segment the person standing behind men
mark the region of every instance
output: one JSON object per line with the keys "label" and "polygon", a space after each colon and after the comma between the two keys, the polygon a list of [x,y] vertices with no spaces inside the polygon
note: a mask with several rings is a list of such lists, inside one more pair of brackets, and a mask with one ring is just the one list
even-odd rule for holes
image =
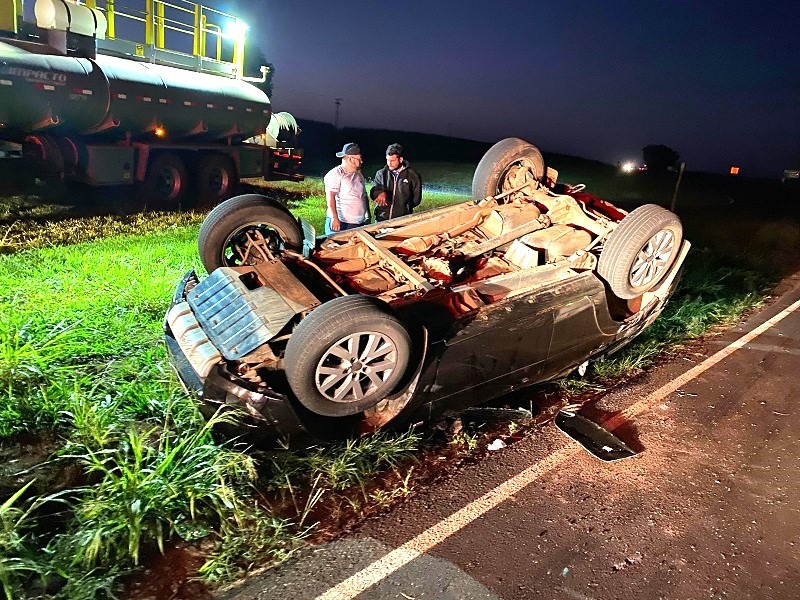
{"label": "person standing behind men", "polygon": [[389,145],[386,151],[386,166],[376,172],[374,180],[375,184],[370,193],[370,198],[376,202],[375,213],[376,221],[381,221],[413,213],[414,208],[420,204],[422,193],[422,184],[420,176],[415,172],[403,158],[403,149],[401,145],[396,143]]}
{"label": "person standing behind men", "polygon": [[365,179],[360,169],[362,161],[360,147],[354,143],[348,143],[335,155],[343,160],[341,164],[328,172],[324,177],[324,181],[327,209],[325,227],[326,235],[336,232],[361,226],[369,220],[369,208],[366,193]]}

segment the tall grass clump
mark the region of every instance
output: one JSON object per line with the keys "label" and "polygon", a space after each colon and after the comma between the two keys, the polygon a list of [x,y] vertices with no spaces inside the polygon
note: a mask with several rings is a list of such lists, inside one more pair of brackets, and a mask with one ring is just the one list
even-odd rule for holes
{"label": "tall grass clump", "polygon": [[[140,222],[104,221],[79,243],[69,243],[72,233],[49,236],[65,245],[46,245],[42,236],[23,240],[28,249],[0,256],[0,444],[15,448],[17,433],[35,441],[37,432],[63,444],[45,463],[0,486],[12,490],[13,499],[5,503],[1,544],[4,593],[12,597],[105,598],[118,593],[118,579],[177,541],[202,542],[208,559],[199,574],[209,580],[227,580],[255,561],[281,560],[292,552],[309,528],[275,513],[259,499],[256,489],[275,465],[266,459],[261,469],[254,456],[214,441],[211,427],[234,417],[222,414],[208,422],[202,419],[193,400],[182,391],[167,360],[161,322],[177,281],[190,268],[198,268],[195,223],[156,218],[157,225],[134,234]],[[352,485],[393,466],[417,446],[414,435],[349,442],[338,449],[317,449],[294,462],[287,456],[275,460],[291,466],[290,485],[305,486],[315,479],[332,490]],[[13,489],[35,477],[22,492]]]}
{"label": "tall grass clump", "polygon": [[21,488],[7,499],[0,505],[0,583],[6,600],[14,600],[16,592],[20,588],[22,579],[41,570],[27,542],[27,538],[32,524],[30,516],[30,509],[24,510],[19,507],[20,499],[34,482],[30,482]]}
{"label": "tall grass clump", "polygon": [[[170,404],[162,426],[144,427],[134,422],[101,440],[93,435],[79,436],[89,443],[72,442],[63,457],[83,466],[88,479],[97,482],[80,491],[80,502],[76,503],[70,543],[74,546],[73,559],[75,565],[87,569],[110,564],[139,564],[142,547],[153,543],[163,552],[165,541],[175,536],[190,541],[206,536],[216,528],[223,534],[245,527],[254,509],[241,499],[250,495],[244,488],[258,477],[253,458],[214,444],[210,428],[229,417],[218,416],[202,423],[196,412],[176,401]],[[92,422],[87,429],[95,430]]]}
{"label": "tall grass clump", "polygon": [[315,481],[318,488],[341,491],[355,485],[363,485],[368,478],[386,469],[395,469],[403,462],[412,457],[422,444],[422,436],[412,428],[399,433],[389,432],[379,432],[363,438],[352,439],[331,446],[311,448],[305,451],[295,452],[286,449],[271,454],[269,461],[271,467],[269,477],[263,482],[266,489],[276,489],[286,491],[306,487]]}

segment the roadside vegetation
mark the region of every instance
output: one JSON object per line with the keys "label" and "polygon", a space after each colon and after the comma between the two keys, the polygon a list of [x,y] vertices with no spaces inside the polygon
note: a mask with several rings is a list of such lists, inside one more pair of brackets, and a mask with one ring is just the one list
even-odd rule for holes
{"label": "roadside vegetation", "polygon": [[[338,528],[397,501],[426,479],[419,473],[435,469],[440,456],[465,457],[487,446],[479,433],[452,422],[446,427],[380,434],[325,448],[255,452],[211,437],[213,422],[234,417],[220,415],[206,423],[171,371],[161,339],[162,318],[177,281],[190,268],[200,268],[195,242],[202,212],[68,218],[27,208],[25,198],[7,199],[0,234],[0,558],[0,586],[5,597],[112,598],[121,580],[177,542],[193,545],[204,555],[197,572],[209,582],[228,581],[252,565],[284,560],[306,539],[335,534]],[[653,363],[661,353],[733,320],[764,301],[781,272],[772,257],[779,251],[795,257],[800,249],[796,225],[766,221],[760,230],[752,222],[735,252],[720,239],[716,248],[686,223],[693,246],[679,290],[655,325],[615,358],[595,365],[588,380],[568,380],[564,388],[576,392],[601,385]],[[300,184],[249,184],[265,186],[320,231],[324,220],[324,199],[319,178]],[[422,208],[427,209],[465,199],[461,194],[428,190]],[[518,425],[512,424],[505,433],[513,436]]]}

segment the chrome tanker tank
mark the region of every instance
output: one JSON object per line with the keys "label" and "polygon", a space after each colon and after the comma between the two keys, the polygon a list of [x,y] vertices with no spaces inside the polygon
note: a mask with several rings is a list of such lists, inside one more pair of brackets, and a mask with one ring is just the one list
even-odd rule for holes
{"label": "chrome tanker tank", "polygon": [[95,59],[35,53],[0,41],[0,122],[7,133],[18,132],[19,136],[36,131],[109,140],[145,136],[162,127],[173,141],[214,141],[232,137],[246,138],[263,133],[270,118],[270,101],[264,92],[245,81],[111,56],[98,55]]}

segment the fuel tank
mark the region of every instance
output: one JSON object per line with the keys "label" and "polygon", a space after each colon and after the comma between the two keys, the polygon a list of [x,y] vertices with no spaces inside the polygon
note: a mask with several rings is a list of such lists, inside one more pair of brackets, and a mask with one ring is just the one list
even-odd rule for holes
{"label": "fuel tank", "polygon": [[133,140],[147,136],[159,127],[164,129],[169,139],[175,141],[209,142],[230,137],[248,138],[264,132],[271,113],[270,100],[264,92],[244,81],[160,65],[100,55],[93,59],[33,52],[0,41],[0,123],[10,137],[41,131],[62,135],[78,135],[85,138],[120,139],[130,135]]}

